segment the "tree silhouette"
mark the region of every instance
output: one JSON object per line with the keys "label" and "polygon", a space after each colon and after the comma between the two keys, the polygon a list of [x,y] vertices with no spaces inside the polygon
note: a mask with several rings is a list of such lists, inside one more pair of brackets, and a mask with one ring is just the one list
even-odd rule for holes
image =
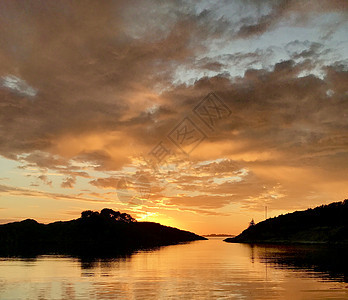
{"label": "tree silhouette", "polygon": [[81,218],[85,219],[88,218],[95,217],[99,215],[99,212],[95,212],[91,210],[85,210],[87,211],[83,211],[81,214]]}
{"label": "tree silhouette", "polygon": [[111,209],[105,208],[100,212],[100,213],[96,211],[88,210],[82,212],[81,214],[81,218],[84,219],[101,219],[127,223],[136,222],[136,220],[130,215],[126,213],[120,213],[119,211],[115,211]]}
{"label": "tree silhouette", "polygon": [[105,208],[102,211],[101,209],[100,215],[105,218],[109,218],[117,220],[120,220],[120,213],[118,210],[117,212],[111,209]]}

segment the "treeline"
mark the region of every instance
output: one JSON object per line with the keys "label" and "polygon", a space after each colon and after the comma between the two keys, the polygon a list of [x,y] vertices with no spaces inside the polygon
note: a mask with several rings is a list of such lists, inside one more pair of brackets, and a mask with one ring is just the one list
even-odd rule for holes
{"label": "treeline", "polygon": [[136,220],[130,215],[126,213],[120,213],[119,211],[115,211],[111,209],[104,208],[100,213],[97,211],[87,210],[82,212],[81,214],[81,218],[84,219],[96,220],[101,219],[108,222],[126,222],[124,223],[136,222]]}
{"label": "treeline", "polygon": [[348,199],[341,202],[336,202],[326,205],[322,205],[312,209],[308,209],[304,211],[298,211],[273,218],[268,219],[248,228],[236,237],[226,239],[225,242],[266,243],[323,243],[348,244]]}
{"label": "treeline", "polygon": [[61,221],[48,224],[40,224],[34,220],[28,219],[23,221],[0,225],[0,255],[27,255],[50,254],[95,255],[114,255],[127,253],[135,250],[179,243],[203,239],[206,239],[193,233],[175,228],[164,226],[157,223],[147,222],[137,222],[131,215],[108,209],[104,209],[100,212],[90,211],[85,211],[81,213],[81,217],[77,219],[63,222]]}

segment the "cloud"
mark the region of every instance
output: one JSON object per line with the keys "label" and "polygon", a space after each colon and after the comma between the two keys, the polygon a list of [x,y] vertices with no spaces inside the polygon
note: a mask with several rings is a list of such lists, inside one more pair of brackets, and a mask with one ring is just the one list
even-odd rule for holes
{"label": "cloud", "polygon": [[3,87],[8,89],[16,93],[23,94],[21,95],[32,97],[36,96],[37,92],[37,90],[28,85],[25,81],[13,75],[9,75],[1,77],[0,84]]}
{"label": "cloud", "polygon": [[[323,26],[322,32],[333,29],[337,32],[343,25],[342,17],[346,12],[347,1],[268,1],[265,5],[253,0],[214,6],[177,1],[145,1],[135,7],[133,2],[121,1],[96,3],[75,1],[70,3],[6,1],[0,4],[0,155],[20,163],[24,171],[35,170],[43,174],[50,170],[64,177],[61,187],[79,189],[79,180],[88,179],[92,192],[78,195],[51,194],[29,189],[1,188],[4,193],[88,201],[97,197],[106,202],[117,195],[104,190],[116,187],[119,178],[126,177],[134,181],[139,174],[146,174],[152,185],[152,197],[147,205],[162,205],[163,210],[178,206],[201,213],[234,205],[256,209],[267,203],[278,209],[299,206],[303,200],[319,203],[347,192],[342,183],[347,179],[346,170],[348,138],[347,61],[338,55],[336,45],[310,36],[285,39],[283,45],[261,39],[263,34],[281,28],[291,28],[314,21],[316,17],[329,12],[333,14]],[[168,133],[188,115],[208,137],[188,157],[178,156],[179,149],[168,140]],[[213,90],[231,110],[231,117],[221,120],[214,133],[193,113],[193,108]],[[157,174],[138,157],[146,156],[162,140],[176,157]],[[227,12],[242,6],[239,13],[221,15],[221,9]],[[45,174],[38,178],[49,185],[51,180]],[[191,82],[187,73],[199,70]],[[337,20],[341,27],[331,27]],[[241,70],[240,74],[233,73],[233,69]]]}
{"label": "cloud", "polygon": [[113,189],[117,187],[118,181],[119,183],[120,178],[99,178],[97,179],[92,181],[89,183],[99,188]]}
{"label": "cloud", "polygon": [[[16,28],[3,32],[1,54],[1,71],[10,75],[13,69],[18,70],[17,85],[28,80],[41,92],[35,96],[35,103],[19,101],[18,97],[5,90],[1,90],[2,105],[1,124],[6,124],[6,130],[1,126],[1,136],[0,151],[3,156],[10,158],[37,150],[70,159],[102,152],[100,148],[106,148],[119,141],[112,138],[120,132],[127,130],[136,130],[141,126],[152,123],[152,115],[143,113],[158,102],[157,87],[168,85],[172,79],[176,64],[184,63],[190,57],[197,55],[205,46],[205,32],[215,35],[217,31],[206,27],[207,22],[216,27],[218,23],[214,23],[212,17],[206,13],[197,14],[192,10],[169,3],[159,7],[155,14],[160,18],[162,11],[171,11],[172,21],[157,35],[153,34],[149,37],[139,36],[138,30],[142,32],[144,28],[128,16],[129,8],[126,2],[119,1],[96,5],[92,3],[75,2],[74,4],[52,4],[26,3],[26,15],[21,13],[22,9],[15,1],[3,4],[6,17],[1,20],[3,28]],[[116,156],[121,160],[111,167],[121,167],[126,161],[123,154],[109,153],[117,150],[104,151],[101,164],[103,168],[115,162]],[[89,149],[91,141],[101,132],[105,132],[104,144],[96,149]],[[151,26],[147,14],[154,13],[145,6],[143,9],[145,26]],[[76,150],[66,144],[74,141],[83,145],[86,149],[76,146]],[[99,18],[94,18],[97,11]]]}
{"label": "cloud", "polygon": [[[240,28],[237,33],[237,37],[244,38],[249,37],[255,35],[259,35],[267,31],[271,27],[275,25],[287,12],[291,4],[291,1],[283,0],[285,1],[279,1],[275,2],[271,5],[270,12],[266,14],[260,14],[257,18],[251,17],[244,19],[243,22],[244,23]],[[272,2],[268,2],[269,5]]]}
{"label": "cloud", "polygon": [[45,198],[57,200],[83,201],[87,202],[102,203],[109,203],[113,201],[112,197],[106,198],[105,196],[96,194],[92,195],[87,195],[85,198],[83,194],[70,194],[70,195],[58,193],[49,193],[34,189],[29,189],[16,187],[8,185],[0,185],[0,193],[6,194],[12,196],[32,197],[41,198]]}
{"label": "cloud", "polygon": [[282,0],[278,1],[265,1],[261,4],[257,1],[246,1],[250,9],[258,12],[250,17],[242,18],[239,29],[236,33],[236,37],[241,38],[249,38],[253,36],[259,36],[268,31],[272,31],[279,23],[301,24],[307,23],[321,13],[333,12],[341,14],[341,18],[344,19],[347,14],[347,2],[343,0],[331,1],[327,0],[319,1],[305,1],[305,2],[290,0]]}
{"label": "cloud", "polygon": [[52,187],[52,181],[50,180],[49,179],[46,175],[41,175],[37,177],[39,178],[37,179],[39,179],[47,185],[48,185]]}
{"label": "cloud", "polygon": [[69,189],[73,188],[76,183],[76,178],[74,177],[69,177],[65,178],[61,185],[62,188],[71,188]]}

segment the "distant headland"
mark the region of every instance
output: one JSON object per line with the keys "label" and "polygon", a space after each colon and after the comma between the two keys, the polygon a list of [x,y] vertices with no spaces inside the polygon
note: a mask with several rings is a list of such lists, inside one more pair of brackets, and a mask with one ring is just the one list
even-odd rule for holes
{"label": "distant headland", "polygon": [[240,243],[275,243],[292,244],[296,243],[305,244],[339,244],[348,245],[348,199],[341,202],[336,202],[326,205],[319,206],[313,209],[308,209],[304,211],[298,211],[265,220],[255,225],[252,225],[237,236],[233,238],[228,238],[224,240],[225,242]]}
{"label": "distant headland", "polygon": [[114,255],[126,253],[141,249],[145,249],[199,240],[206,240],[206,238],[193,233],[151,222],[137,222],[131,215],[110,209],[105,208],[99,212],[90,210],[82,212],[80,218],[68,221],[60,221],[48,224],[41,224],[32,219],[0,225],[0,255],[10,256],[15,255],[63,254],[80,255]]}
{"label": "distant headland", "polygon": [[206,237],[233,237],[236,235],[228,234],[207,234],[202,236]]}

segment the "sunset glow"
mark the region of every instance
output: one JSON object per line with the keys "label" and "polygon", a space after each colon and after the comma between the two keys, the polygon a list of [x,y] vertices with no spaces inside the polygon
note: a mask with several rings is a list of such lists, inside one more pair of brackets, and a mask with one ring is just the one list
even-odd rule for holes
{"label": "sunset glow", "polygon": [[342,200],[348,198],[348,50],[347,25],[348,1],[265,1],[263,6],[259,1],[141,1],[137,3],[132,1],[0,1],[0,224],[31,218],[43,223],[78,218],[83,210],[100,210],[106,207],[130,214],[139,221],[152,221],[201,234],[220,233],[237,234],[247,227],[252,217],[257,223],[265,218],[265,206],[268,211],[268,217]]}

